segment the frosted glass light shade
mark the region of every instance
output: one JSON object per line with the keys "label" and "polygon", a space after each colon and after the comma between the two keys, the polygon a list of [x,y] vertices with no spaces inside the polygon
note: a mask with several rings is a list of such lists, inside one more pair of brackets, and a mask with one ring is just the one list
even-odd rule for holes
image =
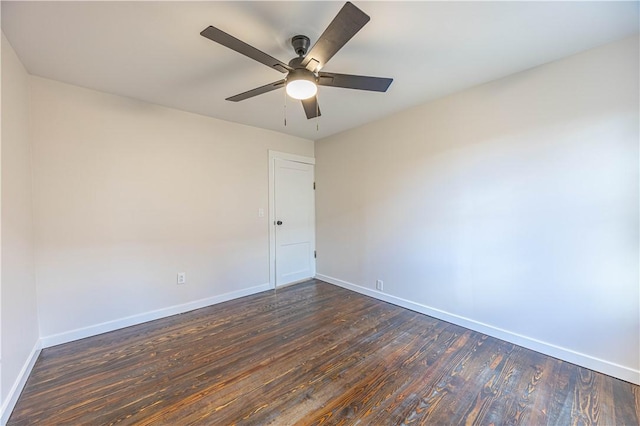
{"label": "frosted glass light shade", "polygon": [[310,98],[316,95],[317,91],[317,87],[315,83],[311,81],[304,79],[298,79],[287,82],[286,87],[286,93],[292,98],[301,100]]}

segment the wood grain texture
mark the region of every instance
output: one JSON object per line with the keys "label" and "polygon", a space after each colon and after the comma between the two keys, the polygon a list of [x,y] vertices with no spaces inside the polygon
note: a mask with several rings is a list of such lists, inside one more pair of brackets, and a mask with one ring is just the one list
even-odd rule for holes
{"label": "wood grain texture", "polygon": [[215,425],[240,424],[255,425],[434,425],[439,424],[480,425],[639,425],[640,387],[505,342],[319,281],[312,281],[276,291],[270,291],[43,350],[7,425],[188,425],[192,424]]}

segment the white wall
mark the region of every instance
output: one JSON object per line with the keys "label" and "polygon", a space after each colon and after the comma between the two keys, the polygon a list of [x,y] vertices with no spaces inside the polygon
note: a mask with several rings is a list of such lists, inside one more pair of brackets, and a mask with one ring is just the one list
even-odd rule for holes
{"label": "white wall", "polygon": [[[36,253],[36,267],[41,335],[46,346],[174,312],[171,307],[199,307],[198,301],[209,303],[267,288],[269,282],[267,217],[258,217],[258,208],[268,209],[268,149],[313,157],[314,145],[312,141],[157,106],[32,76],[32,88]],[[187,272],[187,285],[176,285],[177,272]]]}
{"label": "white wall", "polygon": [[1,48],[2,77],[1,182],[1,307],[0,333],[1,347],[0,351],[2,367],[1,386],[2,421],[6,419],[6,409],[15,401],[21,388],[19,384],[37,352],[39,339],[34,270],[34,251],[33,228],[31,148],[29,140],[29,77],[3,33]]}
{"label": "white wall", "polygon": [[[633,38],[607,45],[438,100],[341,134],[316,142],[317,218],[317,269],[321,278],[400,303],[640,384],[639,227],[638,147],[639,135],[638,38]],[[375,293],[375,279],[384,280],[384,294]]]}

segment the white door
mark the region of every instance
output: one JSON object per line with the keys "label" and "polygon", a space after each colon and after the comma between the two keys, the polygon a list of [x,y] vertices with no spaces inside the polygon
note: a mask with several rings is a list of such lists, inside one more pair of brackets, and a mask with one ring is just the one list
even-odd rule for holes
{"label": "white door", "polygon": [[314,165],[278,158],[274,158],[274,218],[275,252],[275,285],[280,286],[313,277],[315,273],[315,228],[314,205]]}

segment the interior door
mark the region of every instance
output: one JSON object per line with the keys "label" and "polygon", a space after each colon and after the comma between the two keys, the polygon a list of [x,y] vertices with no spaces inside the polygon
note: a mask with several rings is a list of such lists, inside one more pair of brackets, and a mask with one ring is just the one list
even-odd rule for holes
{"label": "interior door", "polygon": [[310,278],[315,275],[315,244],[314,165],[284,159],[274,158],[274,206],[275,248],[275,285],[280,286]]}

